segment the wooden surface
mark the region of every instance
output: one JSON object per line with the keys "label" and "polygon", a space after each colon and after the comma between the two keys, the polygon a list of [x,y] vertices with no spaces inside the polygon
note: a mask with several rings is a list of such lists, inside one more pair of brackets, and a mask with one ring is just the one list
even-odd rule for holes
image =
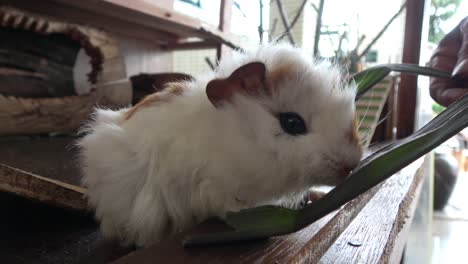
{"label": "wooden surface", "polygon": [[68,208],[79,210],[88,210],[87,205],[84,195],[85,189],[80,186],[80,175],[76,158],[76,149],[72,148],[72,139],[66,138],[47,139],[42,139],[26,140],[22,139],[14,140],[0,140],[0,191],[8,192],[25,197],[46,203]]}
{"label": "wooden surface", "polygon": [[77,160],[76,148],[72,148],[74,138],[40,138],[30,139],[23,137],[14,139],[8,139],[4,138],[0,140],[0,216],[0,263],[42,263],[46,264],[71,263],[89,264],[94,263],[103,263],[120,257],[128,253],[132,249],[120,247],[116,242],[104,240],[94,219],[93,213],[88,207],[84,195],[85,189],[80,186],[80,175]]}
{"label": "wooden surface", "polygon": [[[146,249],[139,250],[119,259],[114,263],[265,263],[376,263],[372,261],[388,263],[391,257],[396,260],[401,254],[405,240],[405,226],[411,222],[412,211],[414,202],[417,197],[423,171],[416,172],[423,162],[419,160],[404,169],[382,184],[377,186],[345,205],[342,209],[327,216],[298,232],[289,235],[258,241],[212,246],[183,248],[181,242],[186,233],[176,235]],[[188,233],[196,233],[202,230],[216,231],[221,228],[219,224],[207,223]],[[352,242],[362,244],[361,246],[353,246]]]}
{"label": "wooden surface", "polygon": [[63,0],[47,0],[41,1],[41,5],[34,4],[32,1],[24,0],[2,0],[0,3],[5,3],[30,10],[40,12],[44,14],[58,17],[76,22],[104,28],[109,31],[125,35],[136,38],[150,40],[157,44],[166,45],[172,42],[177,42],[181,39],[191,38],[195,37],[207,40],[212,40],[216,43],[222,43],[229,46],[235,47],[236,45],[230,41],[228,36],[220,31],[215,27],[206,24],[197,19],[178,13],[170,9],[167,9],[153,2],[138,0],[126,1],[128,0],[91,0],[85,1]]}
{"label": "wooden surface", "polygon": [[93,220],[93,216],[89,214],[46,205],[46,204],[19,197],[8,193],[0,192],[0,209],[1,213],[0,222],[0,263],[11,264],[27,264],[31,263],[40,264],[55,264],[64,263],[71,264],[78,263],[81,256],[86,256],[93,250],[98,247],[102,240],[97,223]]}
{"label": "wooden surface", "polygon": [[[354,220],[341,235],[335,243],[322,258],[320,263],[398,263],[401,258],[405,244],[407,229],[411,223],[412,218],[417,199],[418,198],[424,171],[420,170],[414,177],[401,175],[388,179],[379,191]],[[413,172],[420,164],[411,164]]]}

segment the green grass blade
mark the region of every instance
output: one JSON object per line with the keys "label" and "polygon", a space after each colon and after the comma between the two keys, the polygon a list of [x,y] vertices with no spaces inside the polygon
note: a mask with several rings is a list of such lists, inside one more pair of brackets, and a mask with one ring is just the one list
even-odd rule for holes
{"label": "green grass blade", "polygon": [[355,82],[357,86],[356,97],[357,101],[362,95],[376,84],[386,77],[391,71],[407,73],[408,74],[414,74],[434,77],[445,78],[452,78],[451,74],[447,72],[440,71],[432,68],[409,64],[388,64],[384,65],[381,65],[369,68],[354,75],[351,81]]}
{"label": "green grass blade", "polygon": [[193,236],[190,236],[184,239],[184,245],[197,245],[246,240],[259,239],[291,233],[297,230],[297,224],[299,213],[300,211],[276,206],[263,206],[242,210],[238,212],[228,212],[225,222],[236,230],[212,234],[205,234]]}
{"label": "green grass blade", "polygon": [[358,99],[368,90],[387,76],[391,71],[390,67],[384,66],[377,66],[365,70],[358,73],[354,75],[351,81],[355,82],[357,86],[356,95],[356,100]]}

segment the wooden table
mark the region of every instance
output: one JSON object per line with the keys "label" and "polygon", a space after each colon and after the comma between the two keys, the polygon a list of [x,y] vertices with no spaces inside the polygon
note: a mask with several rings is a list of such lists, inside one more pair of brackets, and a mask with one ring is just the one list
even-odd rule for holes
{"label": "wooden table", "polygon": [[[296,233],[261,241],[216,246],[187,248],[181,247],[181,239],[187,234],[180,234],[148,248],[136,251],[119,259],[115,263],[255,263],[398,263],[401,258],[417,200],[419,196],[425,167],[429,161],[420,159],[399,172],[383,183],[377,186],[345,205],[342,209],[327,216],[306,228]],[[213,226],[206,225],[203,229],[212,229]]]}

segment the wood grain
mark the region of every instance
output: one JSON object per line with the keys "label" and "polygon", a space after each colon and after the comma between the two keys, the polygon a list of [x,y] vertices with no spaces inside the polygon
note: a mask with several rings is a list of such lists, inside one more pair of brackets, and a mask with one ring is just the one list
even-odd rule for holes
{"label": "wood grain", "polygon": [[[340,236],[336,242],[321,259],[319,263],[398,263],[401,257],[406,239],[405,235],[401,237],[403,228],[407,226],[411,223],[411,217],[414,211],[415,197],[418,197],[421,185],[421,181],[424,171],[420,161],[413,163],[396,175],[386,180],[382,187],[375,196]],[[390,257],[393,253],[394,262],[389,262]],[[413,172],[418,170],[416,174]]]}
{"label": "wood grain", "polygon": [[0,163],[0,191],[12,193],[24,197],[57,206],[79,210],[88,210],[87,202],[84,197],[84,189],[55,180],[48,179],[34,174],[4,165]]}
{"label": "wood grain", "polygon": [[0,163],[10,167],[53,180],[56,180],[70,185],[79,186],[81,182],[80,171],[77,154],[78,149],[74,146],[76,138],[72,137],[59,137],[55,138],[38,138],[32,139],[28,138],[8,139],[4,139],[0,140]]}
{"label": "wood grain", "polygon": [[0,190],[43,202],[68,208],[83,210],[87,209],[87,204],[84,197],[85,189],[80,186],[81,181],[80,172],[78,167],[77,154],[76,149],[72,147],[74,138],[56,138],[54,139],[46,138],[42,139],[24,140],[25,139],[12,140],[0,140],[0,147]]}
{"label": "wood grain", "polygon": [[86,122],[90,119],[90,114],[97,105],[104,106],[112,109],[130,105],[132,96],[131,85],[129,81],[114,83],[98,84],[93,92],[85,95],[49,98],[20,98],[0,95],[0,135],[16,135],[35,134],[55,132],[74,132]]}

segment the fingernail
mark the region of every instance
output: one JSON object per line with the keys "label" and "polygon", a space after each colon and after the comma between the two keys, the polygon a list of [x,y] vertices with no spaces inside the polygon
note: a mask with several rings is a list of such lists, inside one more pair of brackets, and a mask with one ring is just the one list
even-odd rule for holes
{"label": "fingernail", "polygon": [[453,77],[460,80],[468,80],[468,59],[464,58],[466,59],[464,59],[456,65],[453,71]]}

